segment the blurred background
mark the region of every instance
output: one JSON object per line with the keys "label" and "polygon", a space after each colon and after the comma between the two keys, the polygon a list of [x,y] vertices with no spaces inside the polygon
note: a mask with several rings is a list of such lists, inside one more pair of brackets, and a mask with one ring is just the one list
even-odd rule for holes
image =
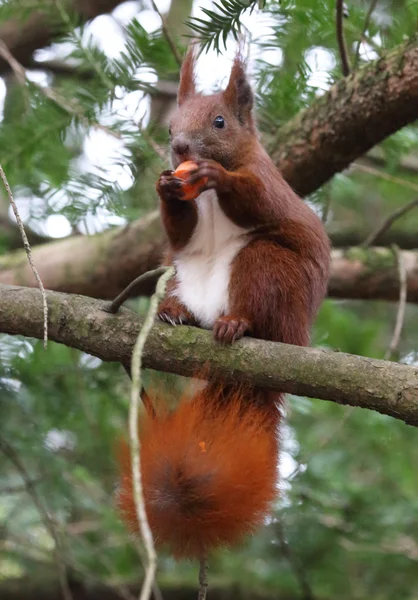
{"label": "blurred background", "polygon": [[[335,31],[335,2],[331,0],[272,0],[267,2],[179,0],[134,1],[90,0],[3,0],[0,6],[0,160],[11,185],[35,255],[39,244],[49,244],[46,257],[70,254],[76,239],[79,260],[89,258],[87,238],[102,239],[101,256],[106,256],[106,235],[139,219],[152,220],[157,204],[154,183],[167,164],[167,120],[174,104],[180,59],[191,35],[200,34],[204,47],[198,66],[198,83],[207,93],[226,83],[236,44],[232,30],[240,25],[250,43],[250,72],[257,95],[258,122],[265,145],[273,153],[277,139],[275,131],[342,77]],[[115,512],[114,494],[117,478],[114,449],[127,424],[130,382],[122,368],[51,342],[45,352],[40,341],[0,335],[0,599],[62,598],[58,575],[64,571],[74,599],[132,599],[143,577],[137,546]],[[411,599],[418,598],[418,501],[416,431],[396,420],[372,412],[305,398],[290,397],[282,436],[281,491],[272,520],[240,549],[218,553],[210,559],[210,599]],[[306,199],[324,219],[335,248],[347,248],[363,242],[380,221],[418,196],[418,126],[411,125],[399,131]],[[314,345],[382,359],[390,343],[398,309],[397,302],[326,299],[312,334]],[[347,1],[344,31],[351,59],[357,68],[417,33],[418,0]],[[6,193],[0,190],[0,283],[19,283],[19,268],[26,260]],[[196,597],[196,566],[160,555],[158,580],[165,599]],[[408,303],[396,360],[418,365],[418,306]],[[396,221],[380,243],[410,249],[418,247],[418,208]],[[61,283],[73,274],[62,267],[55,288],[105,297],[103,290]],[[161,384],[182,387],[179,378],[160,376]],[[143,314],[149,300],[142,298],[130,305]]]}

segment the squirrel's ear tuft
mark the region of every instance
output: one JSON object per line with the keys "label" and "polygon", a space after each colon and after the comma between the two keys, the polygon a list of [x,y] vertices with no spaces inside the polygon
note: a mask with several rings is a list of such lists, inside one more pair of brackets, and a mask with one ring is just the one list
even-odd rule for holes
{"label": "squirrel's ear tuft", "polygon": [[252,89],[247,77],[246,70],[246,64],[239,51],[234,60],[229,81],[227,87],[223,93],[225,101],[235,113],[238,119],[243,125],[252,126],[253,122],[252,117],[252,110],[254,102],[254,97]]}
{"label": "squirrel's ear tuft", "polygon": [[195,44],[191,44],[183,61],[180,74],[180,81],[177,98],[179,107],[188,98],[196,93],[194,67],[195,69]]}

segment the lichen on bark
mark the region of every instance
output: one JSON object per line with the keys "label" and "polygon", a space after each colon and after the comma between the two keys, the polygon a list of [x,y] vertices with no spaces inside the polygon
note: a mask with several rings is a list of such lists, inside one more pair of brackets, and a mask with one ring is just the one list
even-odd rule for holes
{"label": "lichen on bark", "polygon": [[[375,410],[383,414],[390,415],[407,423],[418,425],[418,368],[410,366],[319,349],[306,348],[257,340],[249,338],[241,340],[231,347],[222,347],[215,343],[210,331],[184,326],[173,327],[156,322],[146,343],[143,362],[149,368],[191,377],[209,368],[227,381],[243,379],[253,384],[273,390],[308,396]],[[118,362],[128,365],[141,322],[137,314],[123,307],[117,315],[111,315],[104,310],[107,304],[90,298],[47,291],[49,318],[49,340],[70,346],[108,361]],[[0,332],[43,338],[43,315],[41,298],[38,289],[0,286]]]}

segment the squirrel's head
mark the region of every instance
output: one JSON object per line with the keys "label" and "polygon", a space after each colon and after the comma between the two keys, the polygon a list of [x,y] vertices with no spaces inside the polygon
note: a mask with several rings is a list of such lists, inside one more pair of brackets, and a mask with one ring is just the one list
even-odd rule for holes
{"label": "squirrel's head", "polygon": [[195,82],[195,55],[193,45],[185,57],[181,70],[177,109],[171,119],[170,128],[172,162],[175,169],[182,161],[203,158],[216,160],[226,168],[231,170],[238,166],[239,156],[243,154],[243,148],[256,138],[256,129],[252,112],[254,100],[254,96],[246,75],[245,63],[239,53],[235,56],[228,84],[225,90],[216,94],[205,96],[196,91]]}

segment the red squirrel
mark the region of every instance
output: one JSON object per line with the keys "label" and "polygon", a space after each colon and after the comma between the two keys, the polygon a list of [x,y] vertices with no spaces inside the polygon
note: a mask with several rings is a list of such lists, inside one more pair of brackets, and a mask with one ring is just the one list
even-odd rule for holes
{"label": "red squirrel", "polygon": [[[260,143],[253,113],[254,94],[247,79],[245,63],[239,52],[234,60],[228,85],[223,92],[205,96],[196,91],[194,74],[195,54],[190,48],[182,64],[177,108],[170,125],[172,164],[175,168],[187,159],[197,164],[189,183],[206,180],[204,191],[194,200],[184,201],[181,182],[171,170],[163,171],[157,183],[162,218],[169,244],[166,263],[175,265],[176,273],[159,308],[159,318],[173,325],[186,324],[211,329],[215,340],[222,344],[232,343],[247,335],[262,339],[304,346],[309,344],[311,325],[326,292],[329,270],[330,244],[320,219],[296,194],[286,182]],[[263,523],[277,492],[278,432],[282,395],[249,386],[226,384],[210,376],[206,386],[190,400],[182,400],[174,413],[158,405],[156,414],[149,414],[140,424],[142,477],[147,515],[157,543],[168,545],[175,556],[201,557],[219,546],[234,544]],[[136,521],[128,451],[118,503],[129,522],[135,527]]]}

